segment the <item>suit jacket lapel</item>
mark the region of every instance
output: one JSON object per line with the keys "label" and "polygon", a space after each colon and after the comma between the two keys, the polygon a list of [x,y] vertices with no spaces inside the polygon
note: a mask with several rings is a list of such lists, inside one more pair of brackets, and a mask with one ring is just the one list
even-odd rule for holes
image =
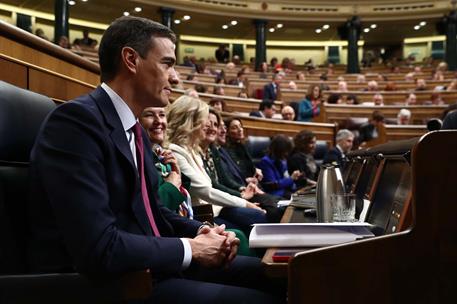
{"label": "suit jacket lapel", "polygon": [[131,206],[140,226],[145,234],[152,235],[152,230],[145,209],[141,195],[141,191],[138,171],[135,165],[130,147],[126,137],[125,132],[118,114],[111,100],[105,91],[100,87],[99,87],[90,94],[95,100],[101,112],[104,116],[105,122],[109,127],[111,131],[109,135],[114,145],[129,164],[130,177],[133,184],[132,202]]}

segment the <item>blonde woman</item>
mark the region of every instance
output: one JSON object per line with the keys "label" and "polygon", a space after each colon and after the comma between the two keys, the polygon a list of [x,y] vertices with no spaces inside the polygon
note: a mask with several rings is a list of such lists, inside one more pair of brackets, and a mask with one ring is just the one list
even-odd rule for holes
{"label": "blonde woman", "polygon": [[203,160],[200,155],[201,151],[199,145],[206,135],[206,129],[208,128],[209,106],[198,99],[187,96],[182,96],[167,107],[168,133],[169,147],[174,153],[183,174],[189,177],[191,181],[191,185],[190,192],[193,200],[193,204],[212,203],[215,218],[215,222],[219,224],[225,224],[229,228],[239,229],[248,234],[253,223],[262,223],[267,222],[265,212],[256,205],[240,197],[234,196],[213,187],[210,178],[204,168]]}

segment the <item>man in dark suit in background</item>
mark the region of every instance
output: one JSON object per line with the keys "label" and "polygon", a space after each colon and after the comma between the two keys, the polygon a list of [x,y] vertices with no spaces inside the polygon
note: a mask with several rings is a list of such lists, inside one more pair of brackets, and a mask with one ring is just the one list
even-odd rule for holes
{"label": "man in dark suit in background", "polygon": [[227,63],[229,60],[230,54],[228,50],[227,49],[225,44],[221,44],[217,50],[216,49],[215,54],[216,60],[220,63]]}
{"label": "man in dark suit in background", "polygon": [[255,117],[269,118],[273,118],[273,116],[276,112],[276,107],[273,100],[263,100],[259,105],[259,111],[254,111],[249,113],[251,114],[248,115]]}
{"label": "man in dark suit in background", "polygon": [[272,82],[264,86],[263,93],[263,99],[275,100],[279,100],[280,87],[280,83],[283,78],[282,74],[280,73],[275,73],[272,78]]}
{"label": "man in dark suit in background", "polygon": [[334,163],[338,164],[340,168],[343,168],[346,155],[351,149],[353,145],[354,136],[352,132],[346,129],[342,129],[337,132],[336,137],[336,146],[328,151],[324,157],[323,162],[324,164],[329,163]]}
{"label": "man in dark suit in background", "polygon": [[148,146],[148,137],[137,121],[143,109],[150,106],[163,107],[167,105],[172,85],[179,81],[175,69],[175,35],[168,28],[147,19],[132,17],[121,17],[113,22],[104,34],[99,51],[102,84],[91,93],[59,106],[46,119],[40,131],[31,155],[32,203],[30,207],[33,234],[30,246],[30,261],[35,271],[77,271],[95,275],[114,275],[124,272],[150,269],[157,281],[150,299],[152,303],[189,303],[196,299],[199,303],[234,302],[248,301],[256,303],[275,302],[274,298],[259,288],[271,288],[263,276],[258,258],[235,257],[239,241],[222,226],[213,228],[175,214],[161,204],[157,196],[157,175]]}

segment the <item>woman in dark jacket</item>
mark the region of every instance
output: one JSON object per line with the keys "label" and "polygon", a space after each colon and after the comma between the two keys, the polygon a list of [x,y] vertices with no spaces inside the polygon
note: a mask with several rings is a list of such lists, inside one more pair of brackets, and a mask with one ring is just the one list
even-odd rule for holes
{"label": "woman in dark jacket", "polygon": [[256,184],[262,180],[263,176],[261,170],[257,169],[254,164],[250,155],[246,147],[243,142],[245,138],[244,134],[244,130],[241,121],[237,118],[231,118],[225,122],[227,129],[227,141],[225,147],[226,150],[229,154],[232,159],[237,165],[240,170],[243,177],[246,181],[248,183],[252,182]]}
{"label": "woman in dark jacket", "polygon": [[298,170],[304,174],[298,179],[296,183],[298,187],[311,186],[315,185],[318,177],[319,169],[314,159],[313,155],[315,150],[316,142],[316,137],[314,133],[308,130],[304,130],[297,133],[294,137],[294,147],[287,161],[288,169],[290,175],[295,171]]}

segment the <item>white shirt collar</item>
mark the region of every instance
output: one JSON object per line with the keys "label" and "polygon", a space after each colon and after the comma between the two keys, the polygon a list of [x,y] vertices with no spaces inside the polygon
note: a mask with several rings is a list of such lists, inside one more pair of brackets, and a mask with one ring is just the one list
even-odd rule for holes
{"label": "white shirt collar", "polygon": [[124,129],[127,133],[136,123],[136,119],[132,111],[121,97],[111,88],[105,83],[101,83],[101,88],[103,88],[110,98],[119,116]]}

